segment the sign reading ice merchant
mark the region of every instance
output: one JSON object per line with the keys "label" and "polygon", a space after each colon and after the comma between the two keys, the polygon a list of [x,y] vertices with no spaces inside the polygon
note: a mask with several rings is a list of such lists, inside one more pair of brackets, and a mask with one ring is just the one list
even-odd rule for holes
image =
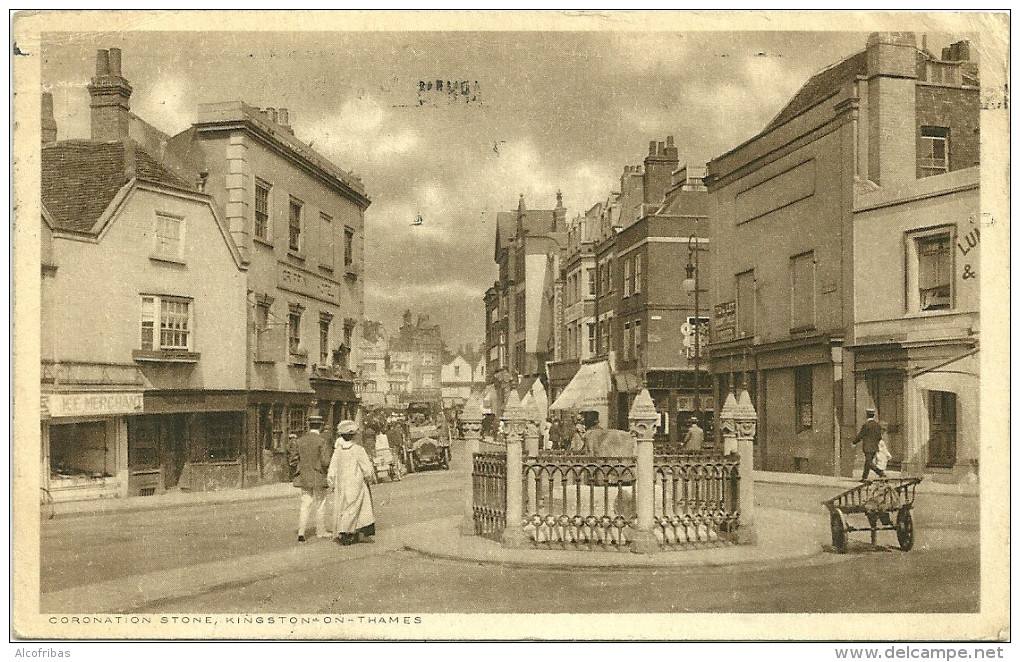
{"label": "sign reading ice merchant", "polygon": [[51,417],[92,416],[130,414],[141,413],[143,408],[143,394],[139,392],[115,392],[105,393],[49,394],[47,404]]}

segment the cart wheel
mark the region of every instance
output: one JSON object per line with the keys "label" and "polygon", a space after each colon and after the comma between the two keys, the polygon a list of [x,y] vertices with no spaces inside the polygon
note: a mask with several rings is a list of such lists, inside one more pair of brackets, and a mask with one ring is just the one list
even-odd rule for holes
{"label": "cart wheel", "polygon": [[845,519],[842,512],[838,509],[833,509],[830,514],[830,523],[832,544],[838,553],[843,554],[847,552],[847,540]]}
{"label": "cart wheel", "polygon": [[896,529],[896,533],[901,551],[910,551],[914,544],[914,529],[911,511],[909,508],[902,508],[898,511]]}

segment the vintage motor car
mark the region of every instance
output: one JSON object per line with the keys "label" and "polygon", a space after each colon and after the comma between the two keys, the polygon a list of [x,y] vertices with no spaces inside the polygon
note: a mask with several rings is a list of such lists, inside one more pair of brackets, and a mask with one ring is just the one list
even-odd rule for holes
{"label": "vintage motor car", "polygon": [[449,469],[451,454],[450,440],[448,434],[444,435],[441,427],[435,423],[436,417],[430,403],[412,403],[408,408],[408,417],[409,421],[407,438],[403,448],[404,462],[408,472],[414,472],[424,468],[436,468]]}

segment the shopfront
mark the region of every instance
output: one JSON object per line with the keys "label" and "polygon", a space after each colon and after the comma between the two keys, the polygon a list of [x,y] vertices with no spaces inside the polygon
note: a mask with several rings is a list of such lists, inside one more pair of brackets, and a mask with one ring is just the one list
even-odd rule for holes
{"label": "shopfront", "polygon": [[42,396],[42,485],[54,502],[118,497],[128,495],[127,429],[129,421],[142,410],[143,401],[142,392],[113,392],[48,393]]}
{"label": "shopfront", "polygon": [[246,483],[244,393],[194,392],[151,392],[144,395],[144,414],[130,418],[127,422],[128,493],[133,496],[148,496],[176,489],[184,491],[203,491],[241,487]]}

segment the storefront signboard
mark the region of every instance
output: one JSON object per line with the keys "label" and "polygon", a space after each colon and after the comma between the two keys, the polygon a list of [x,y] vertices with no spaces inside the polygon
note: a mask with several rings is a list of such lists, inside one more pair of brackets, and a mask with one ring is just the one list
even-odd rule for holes
{"label": "storefront signboard", "polygon": [[139,392],[98,392],[96,393],[50,394],[42,396],[47,399],[47,406],[51,417],[68,417],[101,416],[132,414],[140,414],[143,409],[143,394]]}

